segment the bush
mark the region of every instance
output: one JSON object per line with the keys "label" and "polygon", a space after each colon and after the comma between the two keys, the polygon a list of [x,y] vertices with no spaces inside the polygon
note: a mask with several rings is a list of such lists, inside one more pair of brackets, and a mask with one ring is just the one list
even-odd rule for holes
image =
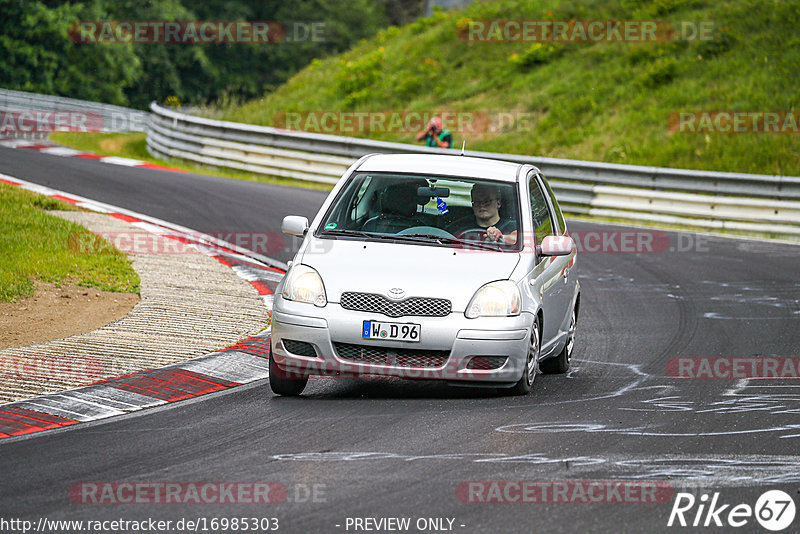
{"label": "bush", "polygon": [[679,63],[675,58],[661,58],[646,67],[643,73],[639,75],[637,82],[642,86],[650,88],[655,88],[670,83],[676,76],[678,71]]}
{"label": "bush", "polygon": [[625,0],[621,3],[623,7],[632,11],[640,16],[647,17],[653,17],[664,16],[678,10],[687,8],[696,7],[703,3],[696,0]]}
{"label": "bush", "polygon": [[710,59],[726,52],[733,46],[736,41],[734,37],[724,31],[714,35],[711,41],[701,41],[697,46],[697,53],[701,58]]}
{"label": "bush", "polygon": [[526,69],[534,66],[546,64],[560,55],[561,49],[549,44],[536,42],[527,50],[520,54],[513,54],[508,58],[511,63],[519,68]]}
{"label": "bush", "polygon": [[349,107],[369,96],[369,88],[380,79],[382,75],[384,55],[384,48],[380,47],[374,51],[365,55],[354,61],[341,60],[341,70],[335,76],[336,84],[336,91],[344,97],[345,104]]}
{"label": "bush", "polygon": [[633,47],[626,55],[628,62],[632,65],[637,65],[641,63],[654,62],[660,59],[674,57],[678,55],[690,45],[686,40],[677,40],[667,43],[660,43],[658,44],[646,43]]}

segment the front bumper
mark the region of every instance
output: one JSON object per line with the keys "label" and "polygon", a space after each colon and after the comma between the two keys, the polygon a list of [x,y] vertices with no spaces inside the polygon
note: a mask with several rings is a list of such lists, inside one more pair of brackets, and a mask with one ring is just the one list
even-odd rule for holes
{"label": "front bumper", "polygon": [[[515,317],[467,319],[462,313],[455,312],[443,317],[428,317],[410,316],[392,318],[376,313],[346,310],[336,303],[329,303],[323,308],[285,300],[277,296],[272,318],[272,354],[277,365],[289,373],[296,372],[301,375],[333,375],[359,377],[386,376],[414,379],[431,379],[478,383],[486,382],[493,386],[516,383],[522,375],[528,351],[533,316],[527,312]],[[416,343],[361,339],[363,320],[405,323],[417,323],[421,325],[420,341]]]}

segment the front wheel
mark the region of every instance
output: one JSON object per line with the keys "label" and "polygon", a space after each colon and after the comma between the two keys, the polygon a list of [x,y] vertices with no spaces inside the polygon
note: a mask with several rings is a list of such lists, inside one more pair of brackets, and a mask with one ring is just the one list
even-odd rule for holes
{"label": "front wheel", "polygon": [[269,368],[269,381],[271,389],[275,394],[283,396],[299,396],[303,391],[308,381],[308,376],[297,378],[289,378],[286,370],[280,368],[273,359],[271,343],[270,341]]}
{"label": "front wheel", "polygon": [[521,378],[510,390],[511,395],[527,395],[531,391],[539,366],[539,360],[541,345],[538,316],[534,321],[531,331],[531,334],[526,362]]}
{"label": "front wheel", "polygon": [[571,315],[570,324],[565,345],[561,352],[556,357],[550,358],[541,362],[541,369],[543,373],[550,374],[561,374],[566,373],[569,369],[575,341],[576,324],[577,314],[574,308]]}

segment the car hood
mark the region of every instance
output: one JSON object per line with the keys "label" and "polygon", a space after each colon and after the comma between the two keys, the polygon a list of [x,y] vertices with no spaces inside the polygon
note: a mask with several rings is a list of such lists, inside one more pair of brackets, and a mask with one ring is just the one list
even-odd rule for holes
{"label": "car hood", "polygon": [[422,297],[445,298],[451,300],[453,311],[462,312],[477,289],[484,284],[496,280],[509,278],[520,259],[519,252],[498,252],[483,250],[467,250],[445,247],[379,242],[344,240],[313,239],[302,255],[300,262],[316,269],[322,278],[329,302],[339,302],[342,292],[353,291],[380,294],[386,296],[391,288],[399,288],[405,291],[405,297]]}

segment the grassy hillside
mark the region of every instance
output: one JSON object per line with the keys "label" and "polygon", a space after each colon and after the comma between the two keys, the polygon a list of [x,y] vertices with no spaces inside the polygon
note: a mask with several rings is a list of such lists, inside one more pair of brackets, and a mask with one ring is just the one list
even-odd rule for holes
{"label": "grassy hillside", "polygon": [[[354,111],[458,111],[514,114],[522,119],[494,133],[455,133],[456,146],[466,136],[469,149],[635,164],[773,174],[800,175],[800,133],[675,133],[668,130],[669,115],[682,111],[800,111],[800,3],[793,0],[500,0],[476,3],[461,12],[439,13],[401,28],[392,27],[339,56],[312,63],[275,92],[241,106],[209,111],[215,116],[235,121],[279,126],[287,111],[349,110]],[[664,42],[477,42],[458,39],[470,20],[491,19],[538,20],[667,20],[679,29],[681,21],[712,23],[711,41],[676,36]],[[413,132],[360,132],[358,136],[413,143]]]}

